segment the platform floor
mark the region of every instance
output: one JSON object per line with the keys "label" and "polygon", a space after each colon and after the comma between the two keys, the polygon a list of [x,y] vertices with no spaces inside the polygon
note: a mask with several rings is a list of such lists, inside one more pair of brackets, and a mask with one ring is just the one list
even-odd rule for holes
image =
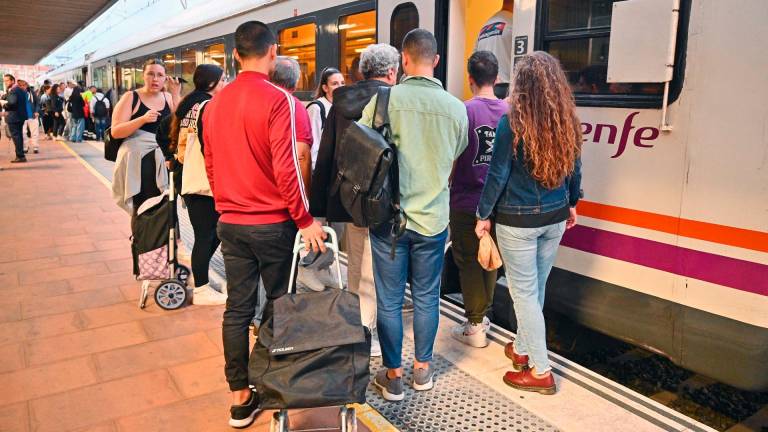
{"label": "platform floor", "polygon": [[[232,431],[226,424],[229,396],[224,378],[220,329],[223,307],[189,306],[174,312],[161,311],[151,300],[143,311],[136,306],[140,287],[131,274],[128,216],[112,202],[110,190],[111,164],[103,160],[99,143],[68,143],[41,141],[41,154],[30,154],[28,164],[10,165],[12,153],[8,140],[0,141],[0,368],[0,431]],[[460,310],[446,303],[442,309],[435,361],[437,372],[435,391],[416,394],[408,390],[404,403],[385,403],[371,388],[367,405],[359,407],[360,430],[466,431],[471,430],[533,431],[606,431],[709,430],[635,394],[553,355],[559,391],[554,397],[516,391],[503,384],[501,377],[510,364],[503,354],[503,346],[513,335],[494,326],[492,344],[486,349],[469,348],[450,339],[450,328],[461,320]],[[291,411],[292,428],[317,428],[334,426],[337,409]],[[269,413],[263,413],[249,430],[268,430]],[[213,273],[221,273],[220,262],[214,262]],[[372,360],[372,372],[379,368],[379,359]],[[182,226],[185,244],[191,241]],[[405,353],[413,348],[408,338]],[[406,315],[406,335],[411,323]]]}

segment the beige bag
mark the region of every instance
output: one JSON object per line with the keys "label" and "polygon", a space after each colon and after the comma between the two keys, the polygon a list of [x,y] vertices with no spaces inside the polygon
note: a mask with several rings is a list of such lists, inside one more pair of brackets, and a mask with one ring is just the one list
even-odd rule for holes
{"label": "beige bag", "polygon": [[499,252],[491,236],[487,233],[480,239],[477,259],[482,268],[487,271],[492,271],[502,267],[502,260]]}

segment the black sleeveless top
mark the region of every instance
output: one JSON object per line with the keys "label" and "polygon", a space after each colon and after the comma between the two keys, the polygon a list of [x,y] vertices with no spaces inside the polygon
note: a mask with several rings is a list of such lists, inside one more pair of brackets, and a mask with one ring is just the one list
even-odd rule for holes
{"label": "black sleeveless top", "polygon": [[[147,123],[143,125],[138,129],[140,129],[153,134],[156,134],[157,129],[161,119],[171,114],[171,110],[164,92],[163,94],[165,102],[163,109],[159,112],[159,116],[156,122],[151,123]],[[138,118],[144,115],[149,109],[141,100],[137,92],[134,92],[134,97],[139,99],[139,106],[135,114],[131,115],[131,120]]]}

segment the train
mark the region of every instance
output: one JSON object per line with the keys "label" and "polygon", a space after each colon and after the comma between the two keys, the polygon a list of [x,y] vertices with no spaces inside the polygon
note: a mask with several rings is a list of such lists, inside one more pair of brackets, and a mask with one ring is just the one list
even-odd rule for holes
{"label": "train", "polygon": [[[768,58],[761,54],[768,45],[764,24],[768,19],[768,4],[763,0],[593,0],[514,0],[512,24],[514,36],[512,61],[535,50],[545,50],[559,58],[572,84],[583,133],[583,198],[578,207],[579,225],[565,234],[548,285],[546,307],[597,331],[663,355],[685,368],[748,391],[768,391],[768,103]],[[142,29],[133,36],[51,71],[46,77],[58,82],[73,78],[113,91],[114,97],[141,84],[141,65],[149,56],[164,59],[170,74],[190,79],[197,63],[215,63],[224,68],[227,76],[234,79],[239,69],[233,57],[234,29],[245,20],[259,20],[268,24],[278,37],[280,54],[296,57],[303,71],[296,96],[308,101],[323,67],[337,67],[351,79],[356,56],[369,43],[386,42],[398,47],[406,32],[418,26],[436,33],[441,61],[435,73],[450,93],[461,99],[469,98],[466,63],[485,20],[503,7],[502,0],[326,0],[235,0],[207,3],[158,25]]]}

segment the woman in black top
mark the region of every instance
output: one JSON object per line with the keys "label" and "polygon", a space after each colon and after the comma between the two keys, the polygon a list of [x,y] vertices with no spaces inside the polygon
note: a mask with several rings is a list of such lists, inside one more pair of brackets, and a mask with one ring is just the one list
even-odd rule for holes
{"label": "woman in black top", "polygon": [[85,123],[85,112],[84,110],[85,104],[80,87],[75,87],[69,99],[67,109],[71,113],[72,123],[69,140],[73,142],[82,142]]}
{"label": "woman in black top", "polygon": [[60,94],[60,90],[61,88],[59,84],[54,84],[51,88],[50,96],[48,100],[49,108],[52,118],[52,133],[53,137],[57,137],[63,135],[63,131],[65,124],[65,120],[63,116],[64,105],[64,101]]}
{"label": "woman in black top", "polygon": [[[158,59],[151,59],[145,62],[143,69],[144,85],[137,90],[125,93],[115,106],[112,117],[111,137],[125,139],[118,153],[113,184],[113,194],[119,206],[135,214],[139,207],[149,198],[160,195],[167,185],[167,172],[159,167],[164,164],[164,159],[155,139],[155,135],[159,120],[168,115],[174,110],[180,98],[180,86],[177,79],[167,77],[164,64]],[[170,92],[165,91],[166,83]],[[135,168],[140,166],[140,172]]]}

